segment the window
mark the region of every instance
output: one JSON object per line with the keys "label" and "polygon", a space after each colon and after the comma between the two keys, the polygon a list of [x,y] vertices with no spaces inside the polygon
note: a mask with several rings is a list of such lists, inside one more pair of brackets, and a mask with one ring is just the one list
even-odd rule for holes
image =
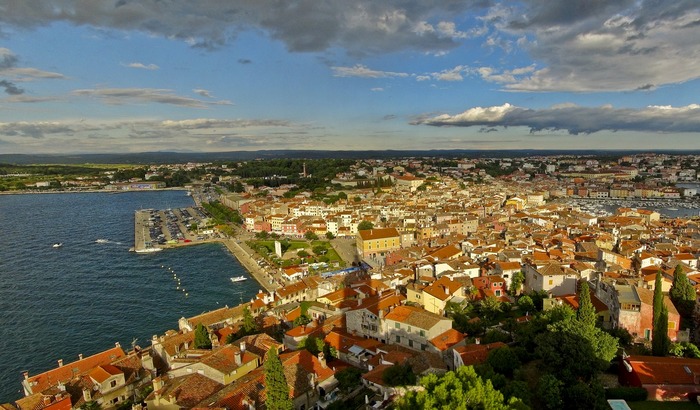
{"label": "window", "polygon": [[651,330],[649,329],[645,329],[644,333],[644,337],[646,340],[650,340],[651,336]]}
{"label": "window", "polygon": [[424,330],[420,330],[419,333],[421,337],[425,337],[425,332]]}
{"label": "window", "polygon": [[411,340],[409,339],[408,343],[411,348],[413,347],[413,340]]}
{"label": "window", "polygon": [[398,323],[395,323],[395,327],[396,329],[400,329],[400,323],[396,322]]}
{"label": "window", "polygon": [[425,344],[421,344],[421,350],[425,351],[427,349],[427,345]]}
{"label": "window", "polygon": [[675,329],[675,322],[669,321],[668,324],[668,329],[673,330]]}
{"label": "window", "polygon": [[407,331],[409,334],[411,331],[411,326],[408,326]]}
{"label": "window", "polygon": [[110,387],[114,388],[115,386],[116,388],[117,382],[116,380],[112,380],[110,383]]}
{"label": "window", "polygon": [[553,285],[553,281],[551,278],[548,282],[548,283],[550,286]]}
{"label": "window", "polygon": [[496,289],[495,294],[496,297],[500,297],[501,295],[501,290],[497,290]]}
{"label": "window", "polygon": [[400,336],[398,335],[396,335],[395,338],[396,343],[400,343],[401,339],[400,341]]}

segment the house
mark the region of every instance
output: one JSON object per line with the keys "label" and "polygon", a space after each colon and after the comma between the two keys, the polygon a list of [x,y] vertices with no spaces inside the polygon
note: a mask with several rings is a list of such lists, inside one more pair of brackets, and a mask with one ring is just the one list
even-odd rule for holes
{"label": "house", "polygon": [[183,408],[193,408],[196,404],[215,393],[223,388],[223,385],[205,376],[198,373],[189,374],[189,375],[173,378],[165,376],[153,379],[153,391],[146,397],[145,401],[148,409],[163,410],[173,410]]}
{"label": "house", "polygon": [[641,387],[648,391],[648,400],[663,400],[686,401],[700,395],[700,359],[669,357],[639,356],[631,356],[623,355],[619,369],[619,383],[625,386]]}
{"label": "house", "polygon": [[422,289],[421,304],[425,310],[439,315],[443,315],[447,302],[455,296],[461,296],[463,293],[463,287],[459,282],[451,280],[450,278],[444,276]]}
{"label": "house", "polygon": [[381,319],[394,308],[401,305],[405,301],[405,297],[392,291],[359,300],[357,307],[352,307],[345,313],[346,325],[348,332],[381,341],[386,343],[381,325]]}
{"label": "house", "polygon": [[299,350],[294,352],[282,353],[279,357],[284,369],[286,380],[289,385],[290,395],[296,410],[312,409],[321,396],[323,396],[337,386],[337,381],[334,376],[335,371],[327,365],[323,352],[316,357],[306,350]]}
{"label": "house", "polygon": [[203,375],[223,385],[226,385],[231,383],[260,366],[262,362],[261,357],[247,350],[245,341],[238,345],[228,344],[213,350],[209,353],[202,356],[193,361],[189,364],[170,371],[169,374],[172,377],[177,377],[195,373]]}
{"label": "house", "polygon": [[401,248],[401,236],[395,228],[383,228],[381,229],[359,230],[356,236],[356,244],[358,253],[364,258],[370,257],[372,258],[383,257],[388,253]]}
{"label": "house", "polygon": [[525,289],[526,293],[533,292],[544,291],[557,296],[576,293],[577,289],[578,273],[567,266],[563,266],[553,261],[541,266],[536,266],[531,264],[525,265],[524,271],[526,279],[525,282]]}
{"label": "house", "polygon": [[498,348],[507,347],[506,343],[500,342],[493,342],[495,343],[483,344],[473,344],[461,346],[454,349],[452,369],[456,369],[462,366],[471,366],[485,363],[488,357],[490,351]]}
{"label": "house", "polygon": [[436,351],[428,341],[432,339],[452,328],[452,320],[427,311],[421,308],[410,306],[398,306],[386,315],[385,315],[382,326],[385,335],[384,339],[390,344],[399,344],[415,350],[427,350]]}

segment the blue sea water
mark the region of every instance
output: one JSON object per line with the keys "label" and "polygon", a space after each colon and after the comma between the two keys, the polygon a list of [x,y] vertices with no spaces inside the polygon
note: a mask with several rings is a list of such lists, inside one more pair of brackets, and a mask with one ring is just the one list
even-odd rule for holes
{"label": "blue sea water", "polygon": [[[20,381],[24,370],[36,374],[56,367],[58,358],[67,363],[77,360],[78,354],[90,355],[113,347],[117,341],[127,350],[135,339],[138,345],[149,346],[151,337],[177,327],[177,320],[228,305],[236,305],[253,297],[260,287],[254,279],[233,284],[229,277],[249,274],[222,244],[213,244],[184,247],[145,255],[128,252],[134,241],[134,211],[143,208],[163,209],[192,206],[194,202],[182,191],[160,191],[112,194],[102,193],[0,195],[0,337],[0,403],[11,402],[22,397]],[[177,284],[170,269],[180,278],[181,290],[176,290]],[[64,244],[59,248],[51,247],[56,241]],[[96,239],[107,239],[108,243],[96,243]]]}

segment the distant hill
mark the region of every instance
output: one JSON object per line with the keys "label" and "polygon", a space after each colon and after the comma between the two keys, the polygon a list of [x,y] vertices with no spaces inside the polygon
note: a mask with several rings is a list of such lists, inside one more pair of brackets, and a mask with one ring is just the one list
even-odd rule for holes
{"label": "distant hill", "polygon": [[313,159],[328,158],[365,159],[369,158],[382,159],[413,157],[485,158],[522,157],[561,155],[618,156],[651,152],[678,155],[682,154],[699,155],[700,151],[666,150],[662,151],[608,150],[375,150],[353,151],[295,150],[262,150],[258,151],[204,152],[155,152],[112,154],[38,154],[34,155],[20,154],[0,154],[0,163],[17,164],[83,164],[87,163],[108,164],[155,164],[197,162],[235,161],[278,158],[304,158]]}

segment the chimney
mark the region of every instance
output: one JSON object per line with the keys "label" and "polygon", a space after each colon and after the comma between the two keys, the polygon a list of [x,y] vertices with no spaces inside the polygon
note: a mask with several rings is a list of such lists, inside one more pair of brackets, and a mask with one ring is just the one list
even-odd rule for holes
{"label": "chimney", "polygon": [[234,360],[237,366],[241,366],[242,362],[241,358],[241,354],[240,351],[236,351],[234,354]]}
{"label": "chimney", "polygon": [[120,348],[121,346],[119,342],[115,342],[115,347]]}
{"label": "chimney", "polygon": [[327,365],[324,353],[319,351],[318,358],[321,365],[323,369],[327,368]]}
{"label": "chimney", "polygon": [[245,352],[246,350],[246,343],[245,341],[241,341],[239,345],[240,349],[241,352]]}
{"label": "chimney", "polygon": [[58,359],[58,366],[59,368],[63,366],[63,359]]}
{"label": "chimney", "polygon": [[82,353],[78,355],[79,360],[83,360],[83,354]]}
{"label": "chimney", "polygon": [[46,406],[50,405],[52,401],[52,396],[46,395],[44,396],[42,396],[43,405]]}
{"label": "chimney", "polygon": [[359,307],[361,305],[362,301],[362,299],[357,299],[357,306]]}
{"label": "chimney", "polygon": [[24,380],[28,380],[29,376],[29,373],[27,371],[23,372],[23,374]]}
{"label": "chimney", "polygon": [[152,380],[153,390],[157,392],[163,388],[163,380],[159,377],[157,377]]}
{"label": "chimney", "polygon": [[476,338],[475,340],[475,344],[479,345],[480,343],[480,338]]}
{"label": "chimney", "polygon": [[93,401],[92,400],[92,398],[90,389],[84,388],[82,391],[83,399],[87,402]]}

